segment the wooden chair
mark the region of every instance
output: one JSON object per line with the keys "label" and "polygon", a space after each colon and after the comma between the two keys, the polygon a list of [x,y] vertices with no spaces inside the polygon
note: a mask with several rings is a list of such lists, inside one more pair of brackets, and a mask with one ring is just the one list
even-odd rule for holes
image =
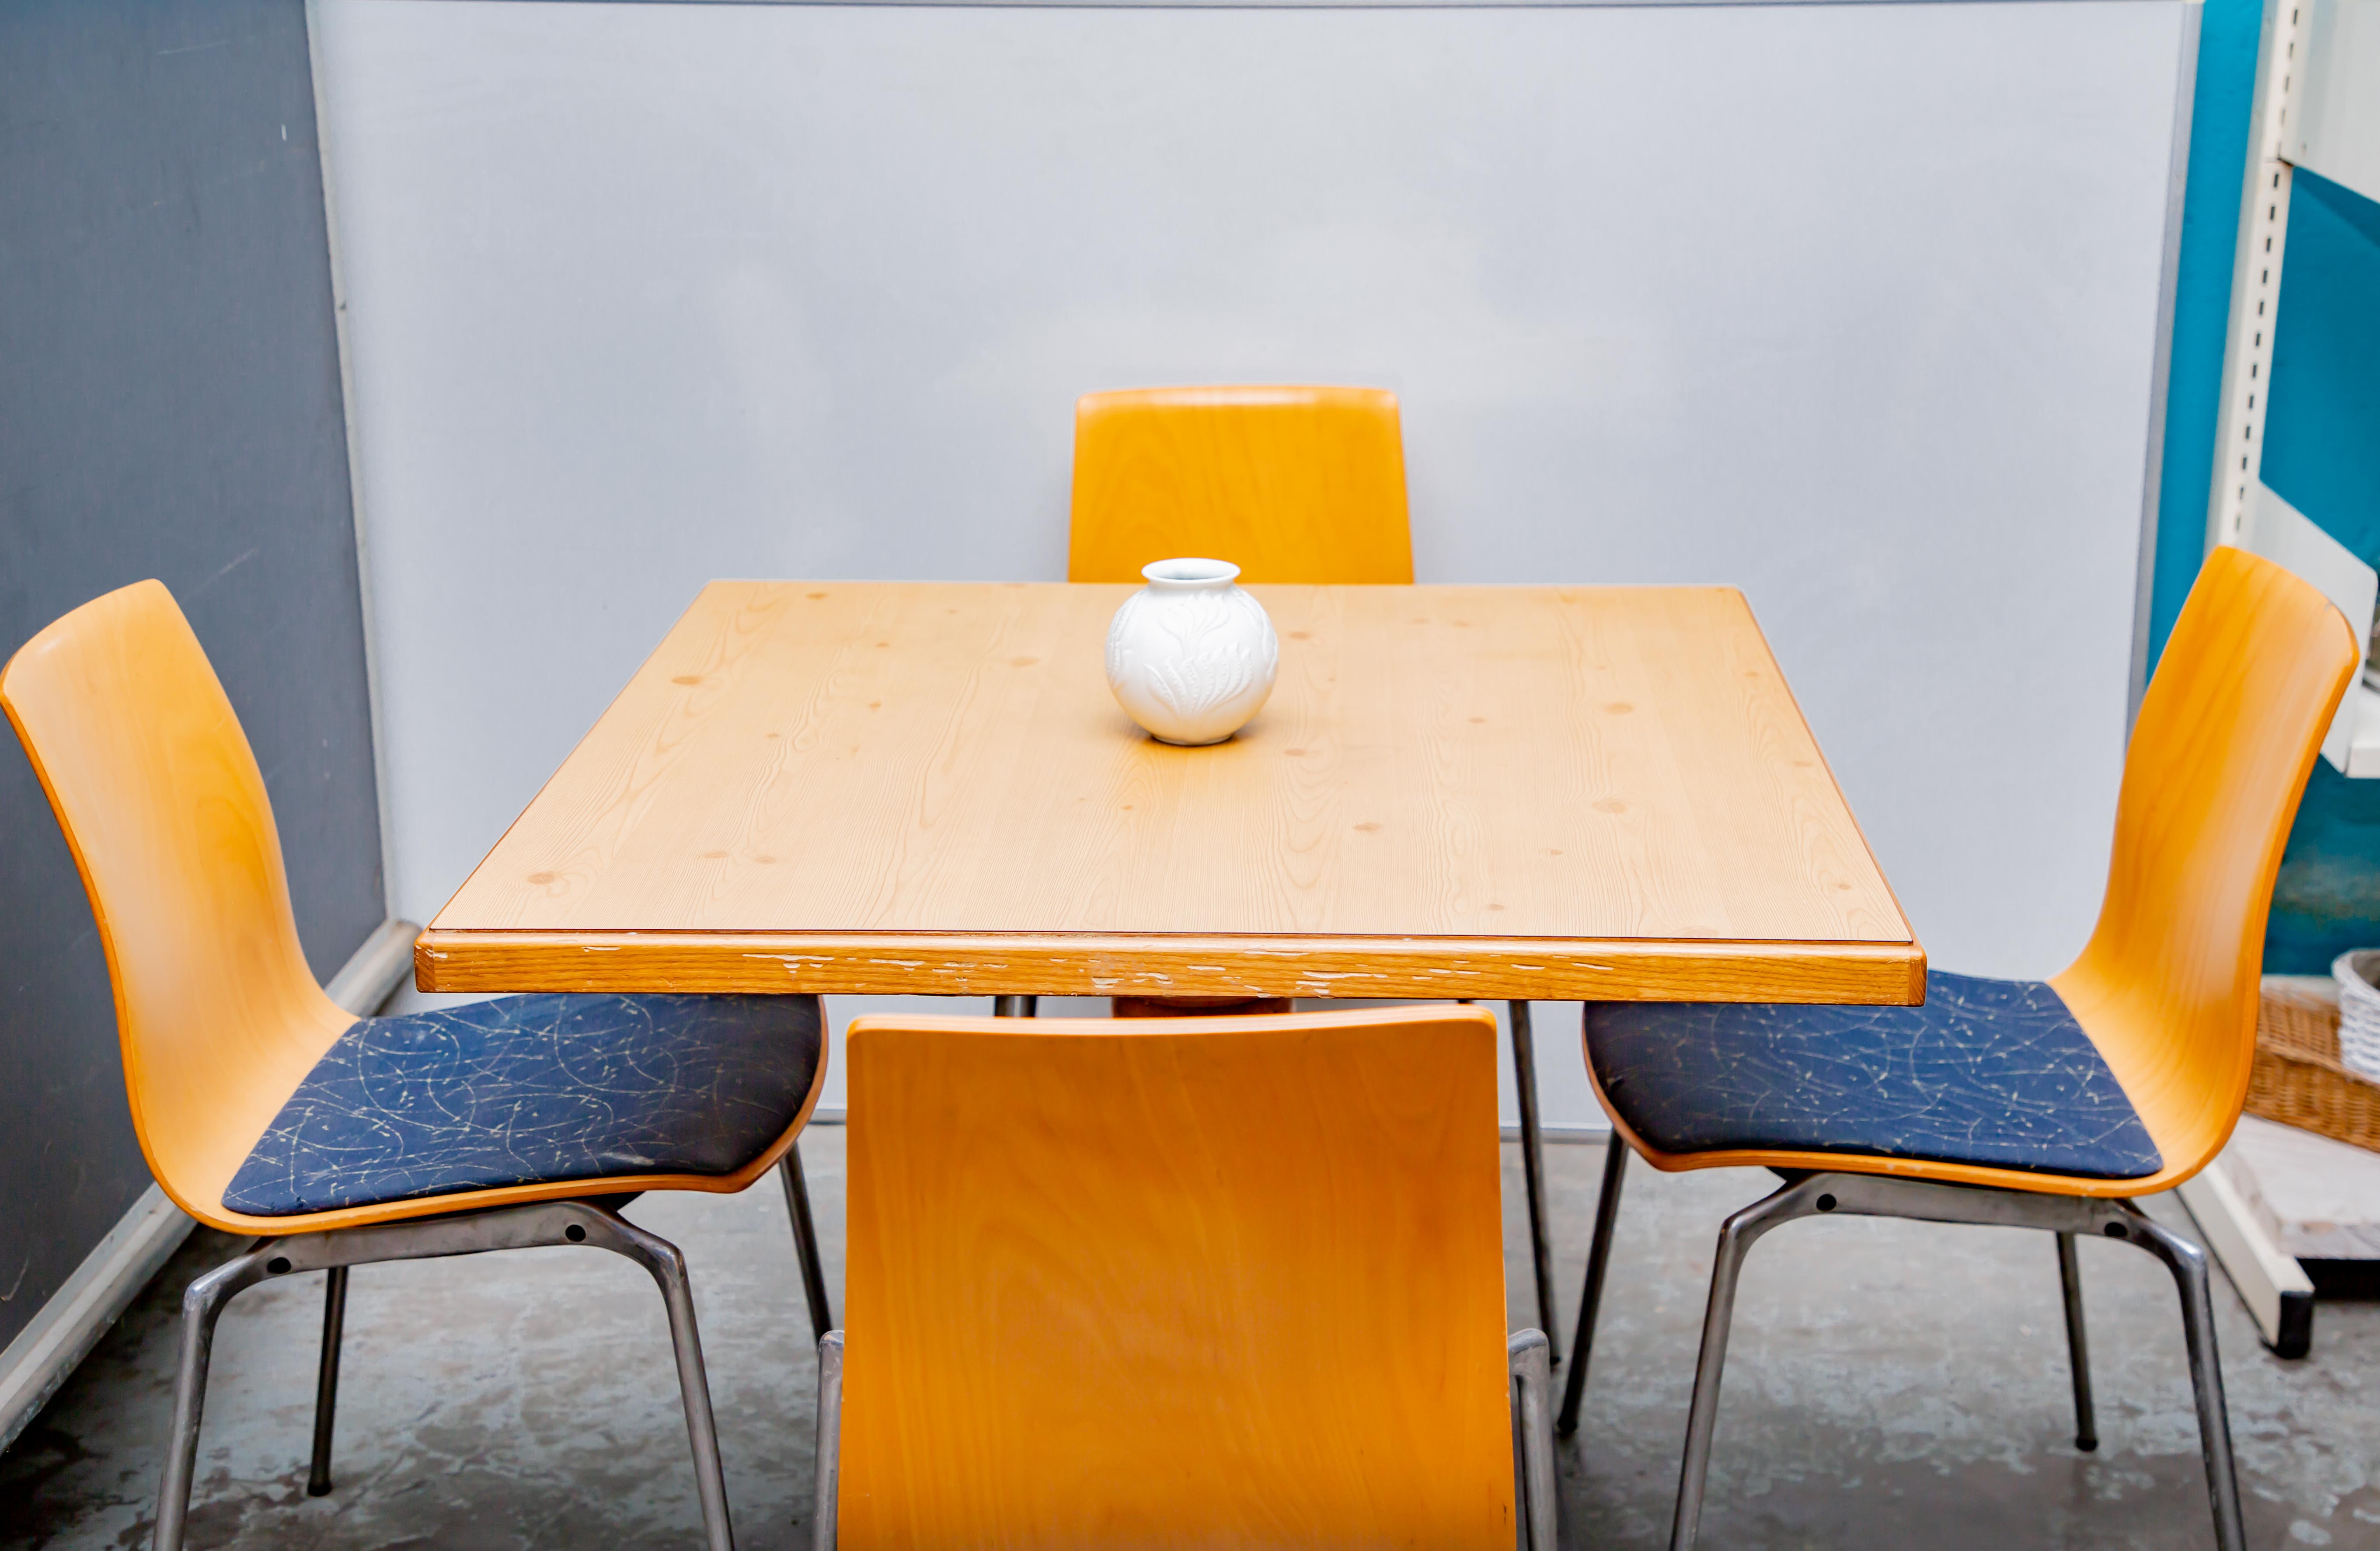
{"label": "wooden chair", "polygon": [[1784,1188],[1729,1218],[1718,1238],[1670,1543],[1682,1551],[1694,1542],[1738,1276],[1752,1242],[1781,1222],[1828,1213],[2030,1227],[2054,1231],[2063,1288],[2080,1448],[2096,1447],[2075,1235],[2106,1236],[2156,1254],[2178,1281],[2218,1545],[2235,1551],[2244,1544],[2203,1250],[2142,1214],[2131,1198],[2179,1185],[2216,1157],[2241,1113],[2254,1051],[2262,944],[2274,878],[2313,761],[2358,659],[2350,629],[2319,592],[2273,563],[2227,547],[2209,555],[2142,704],[2122,777],[2108,886],[2095,930],[2075,963],[2046,984],[1931,974],[1923,1008],[1588,1006],[1584,1042],[1598,1096],[1614,1121],[1560,1428],[1574,1430],[1625,1164],[1632,1149],[1663,1170],[1756,1165],[1779,1171]]}
{"label": "wooden chair", "polygon": [[1339,387],[1220,386],[1135,390],[1087,394],[1078,401],[1068,578],[1076,582],[1140,582],[1143,564],[1187,553],[1229,559],[1251,583],[1409,584],[1414,580],[1398,403],[1385,390]]}
{"label": "wooden chair", "polygon": [[[1088,394],[1078,400],[1069,574],[1074,582],[1139,582],[1144,563],[1179,555],[1217,556],[1240,564],[1245,582],[1410,585],[1414,579],[1398,401],[1388,390],[1346,387],[1211,386],[1120,391]],[[1529,1005],[1509,1003],[1539,1320],[1550,1330],[1555,1314]],[[1288,1011],[1287,1002],[1206,1008],[1214,1012]],[[1114,1008],[1119,1016],[1165,1010],[1143,998]],[[1028,1012],[1027,998],[1000,1002],[1003,1013]]]}
{"label": "wooden chair", "polygon": [[[311,976],[297,934],[276,830],[259,767],[199,643],[164,585],[148,580],[108,594],[64,617],[27,643],[0,673],[0,696],[65,831],[91,900],[113,983],[128,1095],[144,1157],[163,1191],[200,1222],[261,1242],[194,1281],[186,1293],[174,1416],[153,1543],[169,1551],[183,1540],[213,1327],[225,1302],[254,1283],[315,1268],[329,1273],[310,1494],[326,1493],[347,1269],[355,1265],[550,1244],[586,1244],[627,1256],[654,1276],[666,1303],[710,1545],[724,1551],[733,1541],[686,1269],[678,1249],[623,1219],[615,1208],[642,1190],[739,1191],[778,1167],[806,1230],[795,1139],[818,1097],[826,1064],[816,998],[516,997],[410,1016],[358,1020],[333,1004]],[[831,1326],[812,1240],[802,1253],[815,1321]]]}
{"label": "wooden chair", "polygon": [[1045,1020],[869,1016],[850,1026],[847,1327],[822,1341],[815,1545],[855,1551],[896,1546],[1123,1547],[1413,1545],[1509,1551],[1521,1529],[1533,1551],[1553,1551],[1555,1507],[1546,1346],[1537,1331],[1507,1337],[1496,1130],[1495,1023],[1484,1011],[1446,1006],[1221,1019]]}

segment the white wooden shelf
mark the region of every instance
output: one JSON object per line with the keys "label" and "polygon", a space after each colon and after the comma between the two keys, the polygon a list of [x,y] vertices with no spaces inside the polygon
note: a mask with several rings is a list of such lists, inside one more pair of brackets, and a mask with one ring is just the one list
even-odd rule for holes
{"label": "white wooden shelf", "polygon": [[2351,778],[2380,777],[2380,692],[2360,681],[2350,689],[2346,709],[2352,718],[2352,729],[2342,773]]}
{"label": "white wooden shelf", "polygon": [[[2310,1349],[2315,1290],[2302,1262],[2380,1261],[2380,1154],[2248,1114],[2216,1163],[2177,1191],[2257,1323],[2265,1340],[2282,1357],[2303,1357]],[[2328,977],[2269,976],[2265,983],[2323,997],[2333,995]],[[2380,696],[2362,690],[2378,706]]]}

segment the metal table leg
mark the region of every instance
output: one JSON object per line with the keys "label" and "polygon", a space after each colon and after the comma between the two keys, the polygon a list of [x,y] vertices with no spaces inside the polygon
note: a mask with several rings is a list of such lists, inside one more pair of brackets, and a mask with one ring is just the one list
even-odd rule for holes
{"label": "metal table leg", "polygon": [[1544,1162],[1530,1005],[1523,1000],[1507,1003],[1518,1098],[1534,1275],[1539,1326],[1547,1334],[1548,1365],[1560,1363],[1560,1351],[1552,1335],[1557,1321],[1544,1183]]}

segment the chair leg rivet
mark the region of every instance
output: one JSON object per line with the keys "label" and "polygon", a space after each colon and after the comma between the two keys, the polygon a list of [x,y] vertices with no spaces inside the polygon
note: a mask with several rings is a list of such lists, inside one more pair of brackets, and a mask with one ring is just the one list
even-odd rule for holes
{"label": "chair leg rivet", "polygon": [[2128,1230],[2126,1225],[2120,1222],[2110,1222],[2106,1225],[2104,1230],[2106,1236],[2119,1239],[2128,1238]]}
{"label": "chair leg rivet", "polygon": [[286,1257],[274,1257],[268,1262],[266,1268],[273,1276],[285,1274],[291,1270],[291,1263]]}
{"label": "chair leg rivet", "polygon": [[583,1242],[587,1237],[587,1231],[583,1226],[574,1224],[567,1227],[565,1231],[565,1238],[572,1242]]}
{"label": "chair leg rivet", "polygon": [[1829,1193],[1818,1196],[1815,1204],[1817,1210],[1823,1213],[1835,1211],[1838,1205],[1837,1197]]}

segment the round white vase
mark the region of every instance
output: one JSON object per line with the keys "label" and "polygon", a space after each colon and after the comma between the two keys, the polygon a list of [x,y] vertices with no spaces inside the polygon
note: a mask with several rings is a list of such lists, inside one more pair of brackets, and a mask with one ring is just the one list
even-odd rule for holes
{"label": "round white vase", "polygon": [[1210,745],[1228,739],[1258,711],[1273,688],[1278,666],[1278,640],[1269,618],[1255,598],[1234,585],[1240,568],[1227,562],[1196,558],[1158,561],[1142,568],[1147,586],[1126,600],[1112,619],[1106,644],[1106,672],[1116,699],[1135,721],[1161,742],[1184,745]]}

